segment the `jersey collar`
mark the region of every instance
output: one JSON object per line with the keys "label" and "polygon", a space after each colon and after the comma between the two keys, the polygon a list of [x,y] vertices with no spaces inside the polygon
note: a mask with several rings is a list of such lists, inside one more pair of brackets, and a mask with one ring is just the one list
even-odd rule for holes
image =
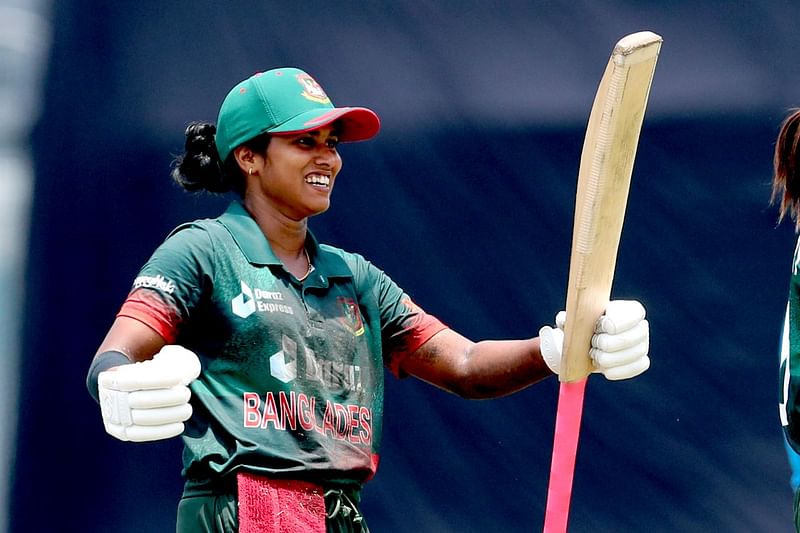
{"label": "jersey collar", "polygon": [[[218,220],[229,232],[247,260],[253,265],[280,265],[281,261],[277,257],[256,222],[239,200],[233,200]],[[327,277],[352,277],[352,273],[346,263],[339,255],[326,250],[320,246],[313,233],[309,229],[306,245],[315,268],[313,275],[324,284]]]}

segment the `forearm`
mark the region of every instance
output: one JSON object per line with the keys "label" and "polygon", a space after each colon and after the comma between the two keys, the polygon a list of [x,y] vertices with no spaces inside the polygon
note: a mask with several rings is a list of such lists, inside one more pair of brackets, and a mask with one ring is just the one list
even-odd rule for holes
{"label": "forearm", "polygon": [[[475,343],[451,329],[441,330],[413,352],[400,359],[399,370],[460,396],[474,399],[499,397],[513,393],[558,372],[560,368],[564,333],[559,327],[553,328],[546,326],[539,330],[539,337],[523,340],[488,340]],[[637,301],[618,300],[609,303],[605,312],[596,325],[591,344],[590,354],[594,371],[601,373],[609,380],[629,379],[649,369],[649,324],[645,317],[644,307]]]}
{"label": "forearm", "polygon": [[510,394],[553,374],[541,357],[539,339],[515,340],[488,340],[475,343],[450,329],[440,332],[404,360],[401,366],[404,372],[460,396],[473,399],[498,397]]}
{"label": "forearm", "polygon": [[487,340],[472,344],[464,356],[463,379],[458,393],[462,396],[477,399],[498,397],[514,393],[553,374],[541,357],[538,338],[523,340]]}
{"label": "forearm", "polygon": [[120,317],[115,320],[92,361],[87,374],[86,383],[88,391],[96,401],[99,401],[98,392],[98,380],[99,374],[114,367],[152,358],[165,344],[164,340],[155,332],[147,326],[136,320],[125,317]]}

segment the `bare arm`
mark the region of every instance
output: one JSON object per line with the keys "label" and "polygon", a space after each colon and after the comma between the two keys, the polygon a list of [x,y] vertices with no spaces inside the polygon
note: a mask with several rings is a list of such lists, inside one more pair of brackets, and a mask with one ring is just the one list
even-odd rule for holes
{"label": "bare arm", "polygon": [[541,357],[539,339],[535,338],[523,340],[490,340],[474,342],[447,328],[435,335],[401,363],[401,370],[445,390],[466,398],[478,399],[498,397],[513,393],[547,377],[553,375]]}
{"label": "bare arm", "polygon": [[87,389],[94,399],[99,402],[98,380],[101,373],[108,370],[114,370],[124,365],[151,359],[166,344],[164,339],[148,326],[134,319],[126,317],[118,317],[112,325],[105,338],[98,349],[88,369],[86,380]]}
{"label": "bare arm", "polygon": [[123,353],[133,362],[144,361],[152,358],[167,343],[161,336],[148,326],[137,320],[126,317],[117,317],[97,351],[96,355],[109,351],[117,351]]}

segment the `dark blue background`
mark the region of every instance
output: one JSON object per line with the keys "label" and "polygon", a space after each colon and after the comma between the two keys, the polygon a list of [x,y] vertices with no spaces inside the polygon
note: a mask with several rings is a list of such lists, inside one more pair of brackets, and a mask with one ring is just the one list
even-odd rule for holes
{"label": "dark blue background", "polygon": [[[776,225],[776,209],[769,206],[772,149],[778,124],[790,106],[800,105],[799,33],[800,7],[796,2],[518,2],[440,1],[354,2],[103,2],[73,0],[54,3],[54,35],[42,117],[33,135],[36,177],[28,271],[20,419],[12,498],[12,531],[171,531],[181,486],[179,441],[131,445],[108,438],[83,384],[86,369],[140,266],[172,227],[185,220],[218,214],[229,199],[186,195],[168,180],[170,160],[182,147],[184,125],[192,120],[212,120],[228,87],[257,70],[294,64],[315,75],[338,105],[367,105],[381,114],[384,129],[375,141],[341,147],[345,164],[329,212],[311,222],[319,239],[363,254],[383,268],[425,308],[471,339],[533,336],[564,306],[576,178],[586,121],[602,71],[616,39],[649,28],[665,37],[636,160],[613,297],[639,299],[649,308],[652,370],[633,381],[612,383],[595,376],[589,383],[571,509],[571,532],[791,531],[791,495],[777,412],[777,345],[795,236],[789,224]],[[365,489],[363,507],[374,532],[518,532],[542,529],[558,383],[553,379],[508,398],[476,403],[458,399],[412,379],[401,382],[388,377],[382,468]]]}

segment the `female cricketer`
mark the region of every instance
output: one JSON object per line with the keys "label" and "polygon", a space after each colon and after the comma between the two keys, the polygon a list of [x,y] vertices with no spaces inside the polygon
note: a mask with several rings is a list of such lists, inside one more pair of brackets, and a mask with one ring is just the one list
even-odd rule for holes
{"label": "female cricketer", "polygon": [[[509,394],[559,372],[563,330],[545,325],[534,339],[472,342],[420,308],[390,277],[360,255],[318,242],[307,226],[310,218],[326,211],[342,164],[337,143],[367,140],[377,134],[381,123],[374,111],[361,107],[335,107],[315,79],[297,68],[278,68],[254,75],[234,86],[222,103],[216,124],[192,123],[186,131],[185,153],[177,158],[172,177],[188,191],[235,192],[235,198],[218,218],[193,221],[176,228],[146,261],[88,370],[87,387],[99,402],[106,432],[120,440],[151,441],[181,435],[184,445],[183,463],[184,491],[178,507],[178,532],[369,532],[359,507],[361,486],[377,472],[383,416],[384,366],[396,377],[412,376],[465,398],[488,398]],[[596,371],[613,380],[634,377],[649,368],[649,327],[643,306],[635,301],[612,301],[597,326],[591,351]],[[563,327],[563,312],[556,322]]]}

